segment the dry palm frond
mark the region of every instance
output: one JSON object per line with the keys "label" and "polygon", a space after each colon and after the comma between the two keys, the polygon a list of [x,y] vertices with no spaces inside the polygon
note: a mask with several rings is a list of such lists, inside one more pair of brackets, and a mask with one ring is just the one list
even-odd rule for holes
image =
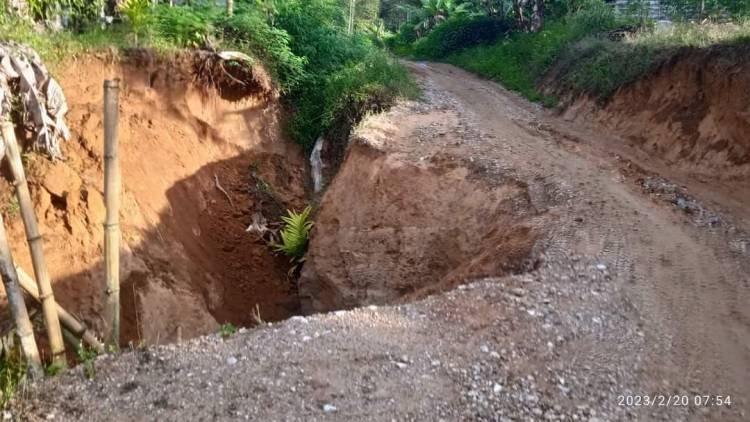
{"label": "dry palm frond", "polygon": [[60,139],[69,139],[70,134],[64,118],[68,110],[67,103],[61,87],[50,75],[37,53],[31,48],[12,42],[0,42],[0,120],[12,120],[11,115],[15,104],[21,104],[20,123],[34,134],[34,149],[45,153],[52,159],[62,159]]}

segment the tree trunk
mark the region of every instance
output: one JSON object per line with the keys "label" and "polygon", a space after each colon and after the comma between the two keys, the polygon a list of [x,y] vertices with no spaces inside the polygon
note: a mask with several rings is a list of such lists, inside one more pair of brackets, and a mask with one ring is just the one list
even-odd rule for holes
{"label": "tree trunk", "polygon": [[19,286],[19,278],[13,263],[12,253],[9,246],[2,216],[0,214],[0,275],[5,288],[8,304],[15,323],[17,333],[20,339],[21,348],[29,368],[30,375],[34,378],[41,378],[43,373],[40,356],[34,336],[33,330],[23,296],[22,292]]}
{"label": "tree trunk", "polygon": [[513,0],[513,8],[516,19],[517,27],[518,25],[519,30],[525,31],[529,29],[524,13],[525,13],[525,8],[529,0]]}
{"label": "tree trunk", "polygon": [[227,16],[231,17],[233,16],[234,0],[226,0],[227,14]]}
{"label": "tree trunk", "polygon": [[60,323],[57,313],[57,309],[43,251],[42,238],[40,234],[24,172],[18,145],[16,141],[13,125],[8,122],[3,122],[1,129],[2,136],[5,141],[8,158],[24,225],[32,259],[34,271],[39,289],[42,305],[52,356],[53,363],[62,367],[67,367],[65,351]]}
{"label": "tree trunk", "polygon": [[537,32],[542,28],[544,21],[544,0],[534,0],[533,7],[533,12],[530,29],[533,32]]}

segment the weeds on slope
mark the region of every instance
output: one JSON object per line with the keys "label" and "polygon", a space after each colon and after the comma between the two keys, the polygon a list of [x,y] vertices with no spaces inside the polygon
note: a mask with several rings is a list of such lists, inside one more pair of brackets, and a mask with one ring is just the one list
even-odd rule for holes
{"label": "weeds on slope", "polygon": [[585,93],[605,102],[621,87],[636,80],[658,66],[684,48],[704,48],[720,44],[736,44],[750,41],[750,20],[736,23],[700,25],[685,23],[639,32],[620,41],[614,41],[601,37],[588,37],[567,47],[560,55],[552,71],[552,77],[562,90],[575,95]]}
{"label": "weeds on slope", "polygon": [[236,1],[234,16],[228,17],[225,11],[211,3],[177,6],[155,5],[145,0],[129,0],[120,7],[124,21],[102,29],[101,23],[93,21],[69,31],[39,31],[40,24],[27,17],[23,18],[0,12],[0,39],[17,41],[33,46],[54,71],[56,64],[83,52],[114,47],[119,49],[142,47],[153,49],[159,54],[187,48],[202,48],[239,50],[262,63],[269,70],[291,113],[287,131],[309,151],[318,137],[331,131],[341,116],[362,116],[362,111],[384,107],[401,97],[416,96],[418,89],[408,72],[363,34],[347,35],[345,26],[344,7],[329,0],[289,0],[276,3],[273,9],[262,8],[256,1]]}
{"label": "weeds on slope", "polygon": [[469,48],[445,58],[448,62],[499,81],[508,88],[519,92],[530,100],[544,102],[548,104],[554,103],[554,99],[542,95],[537,88],[537,82],[552,66],[569,45],[591,34],[607,31],[615,28],[625,23],[615,16],[613,10],[603,3],[547,24],[541,31],[534,33],[515,32],[494,44]]}

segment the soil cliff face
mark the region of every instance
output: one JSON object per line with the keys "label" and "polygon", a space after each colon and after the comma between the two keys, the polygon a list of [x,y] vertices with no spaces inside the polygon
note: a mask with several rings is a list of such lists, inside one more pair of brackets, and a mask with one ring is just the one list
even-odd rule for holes
{"label": "soil cliff face", "polygon": [[[365,122],[353,139],[341,168],[322,199],[309,251],[299,284],[300,301],[304,312],[325,311],[374,304],[379,305],[424,297],[429,294],[452,289],[457,285],[477,278],[502,275],[526,268],[537,236],[528,223],[534,212],[525,183],[510,179],[500,181],[486,177],[472,161],[459,159],[426,145],[405,153],[401,147],[420,143],[419,127],[442,124],[452,119],[440,113],[418,114],[408,109],[387,113]],[[382,122],[387,126],[399,121],[399,129],[383,131]],[[456,134],[456,141],[466,140],[463,134]],[[448,143],[455,136],[445,134]],[[384,144],[377,138],[386,138]]]}
{"label": "soil cliff face", "polygon": [[694,173],[730,177],[745,177],[750,175],[750,77],[750,45],[745,43],[731,46],[718,46],[705,49],[684,49],[663,64],[652,73],[622,88],[601,108],[591,99],[581,98],[563,113],[566,118],[579,120],[592,119],[625,136],[628,140],[671,164]]}
{"label": "soil cliff face", "polygon": [[[284,318],[297,311],[296,292],[287,278],[288,262],[270,251],[265,242],[244,231],[257,211],[274,222],[286,207],[298,207],[305,203],[305,162],[301,150],[281,137],[278,102],[267,96],[250,96],[238,101],[228,101],[194,80],[191,60],[178,58],[168,62],[145,56],[115,60],[88,56],[68,64],[58,76],[69,103],[68,122],[74,137],[62,146],[67,159],[55,163],[29,153],[27,169],[44,239],[45,251],[58,302],[98,329],[103,277],[102,250],[104,209],[103,200],[103,163],[102,90],[103,79],[121,77],[120,109],[120,155],[123,185],[121,218],[122,246],[121,298],[123,305],[123,341],[155,343],[190,337],[215,330],[218,323],[253,324],[252,311],[257,303],[262,317],[269,320]],[[7,210],[13,251],[22,268],[32,270],[20,219],[12,210]],[[12,191],[8,184],[0,190],[8,201]]]}

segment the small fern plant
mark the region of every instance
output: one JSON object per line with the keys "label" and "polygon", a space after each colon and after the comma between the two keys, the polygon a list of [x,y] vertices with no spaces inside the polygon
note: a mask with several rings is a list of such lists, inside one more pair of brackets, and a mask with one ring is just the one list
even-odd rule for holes
{"label": "small fern plant", "polygon": [[290,274],[296,270],[304,260],[304,255],[307,249],[310,231],[315,223],[309,219],[312,212],[312,206],[307,206],[302,212],[298,213],[293,210],[287,210],[287,216],[281,217],[284,225],[280,232],[281,238],[281,243],[272,242],[271,245],[275,251],[282,253],[291,258],[291,263],[295,265],[290,269]]}

